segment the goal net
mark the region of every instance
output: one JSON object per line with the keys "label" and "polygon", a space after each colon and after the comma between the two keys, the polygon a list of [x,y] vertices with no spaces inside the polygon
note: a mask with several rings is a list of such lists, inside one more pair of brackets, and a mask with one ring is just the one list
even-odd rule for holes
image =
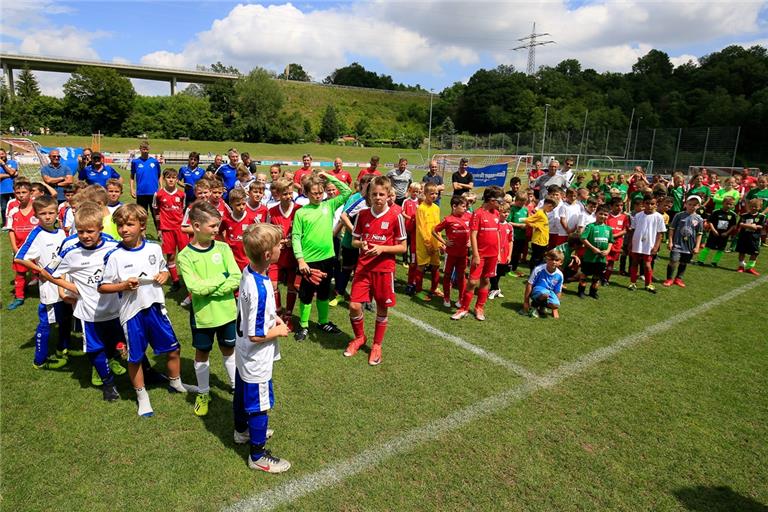
{"label": "goal net", "polygon": [[643,168],[647,174],[653,174],[653,160],[631,159],[614,158],[609,156],[602,156],[604,157],[589,158],[586,163],[582,168],[582,170],[608,171],[616,173],[627,172],[632,172],[635,167],[639,166]]}
{"label": "goal net", "polygon": [[49,163],[47,155],[42,152],[39,143],[26,138],[2,137],[0,140],[0,146],[7,151],[9,160],[13,159],[17,162],[20,176],[24,176],[30,179],[30,181],[39,181],[40,177],[40,168]]}

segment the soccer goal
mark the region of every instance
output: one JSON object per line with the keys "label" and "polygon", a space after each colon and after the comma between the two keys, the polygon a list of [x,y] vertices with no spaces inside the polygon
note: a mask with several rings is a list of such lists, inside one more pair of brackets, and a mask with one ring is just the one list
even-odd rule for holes
{"label": "soccer goal", "polygon": [[607,171],[617,173],[627,173],[633,171],[635,167],[639,166],[643,168],[647,174],[653,174],[653,160],[643,160],[616,158],[609,156],[604,156],[596,158],[589,158],[581,170]]}
{"label": "soccer goal", "polygon": [[28,138],[10,137],[0,137],[0,146],[7,151],[9,160],[12,159],[17,162],[19,170],[19,175],[27,177],[32,181],[39,181],[41,167],[49,163],[47,155],[42,152],[40,144]]}
{"label": "soccer goal", "polygon": [[[688,171],[688,176],[692,176],[701,174],[702,170],[706,170],[711,175],[715,175],[721,178],[732,176],[735,174],[740,174],[744,171],[743,167],[706,166],[689,166]],[[759,174],[759,169],[748,169],[751,176],[757,177]]]}

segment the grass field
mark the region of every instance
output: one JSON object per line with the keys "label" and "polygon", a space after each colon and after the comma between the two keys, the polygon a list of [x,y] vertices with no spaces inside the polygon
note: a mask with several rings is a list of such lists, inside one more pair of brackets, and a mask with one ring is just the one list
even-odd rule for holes
{"label": "grass field", "polygon": [[[128,377],[117,378],[122,400],[108,405],[91,385],[86,358],[75,358],[61,371],[32,370],[36,301],[31,299],[13,313],[2,309],[0,356],[2,508],[9,510],[242,510],[274,508],[281,510],[659,510],[764,511],[768,509],[768,429],[767,318],[768,279],[735,273],[735,256],[728,254],[717,269],[692,266],[687,273],[687,288],[660,289],[658,295],[626,291],[627,278],[617,276],[598,301],[575,298],[573,287],[564,294],[561,320],[524,318],[516,314],[522,301],[523,279],[502,278],[504,297],[489,302],[484,324],[471,318],[451,323],[448,310],[437,302],[423,303],[401,294],[384,345],[384,363],[370,368],[363,353],[349,360],[341,356],[351,331],[343,304],[331,310],[331,317],[346,333],[335,338],[313,332],[304,344],[289,338],[281,344],[282,359],[275,367],[276,406],[270,417],[275,433],[270,449],[294,463],[286,475],[255,474],[246,468],[247,449],[232,444],[231,403],[219,354],[212,355],[212,403],[208,417],[198,418],[192,413],[193,396],[170,395],[162,388],[149,389],[156,417],[139,419]],[[183,380],[194,384],[188,313],[179,306],[183,293],[167,296],[168,311],[182,344]],[[2,237],[2,304],[11,301],[8,241]],[[441,330],[445,336],[429,333],[412,322]],[[664,273],[666,250],[657,263],[657,275]],[[367,329],[372,330],[373,316],[366,314]],[[768,272],[763,261],[757,270]]]}

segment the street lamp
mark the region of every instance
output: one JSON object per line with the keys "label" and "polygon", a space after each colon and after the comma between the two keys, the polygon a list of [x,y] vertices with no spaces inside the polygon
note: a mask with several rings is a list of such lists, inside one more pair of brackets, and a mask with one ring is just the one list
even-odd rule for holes
{"label": "street lamp", "polygon": [[433,101],[433,89],[430,89],[430,102],[429,117],[428,140],[428,147],[427,162],[431,162],[431,137],[432,123]]}
{"label": "street lamp", "polygon": [[636,149],[639,132],[640,121],[642,120],[642,116],[638,116],[638,122],[637,120],[635,139],[633,147],[633,160],[635,160],[636,156]]}
{"label": "street lamp", "polygon": [[542,155],[541,157],[543,162],[544,160],[544,155],[546,131],[548,114],[548,109],[550,106],[550,104],[545,104],[545,115],[543,128],[542,141],[542,149],[541,151]]}

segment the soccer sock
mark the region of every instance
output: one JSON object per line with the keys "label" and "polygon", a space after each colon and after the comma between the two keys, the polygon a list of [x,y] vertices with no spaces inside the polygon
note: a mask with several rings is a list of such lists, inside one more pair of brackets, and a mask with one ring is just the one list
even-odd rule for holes
{"label": "soccer sock", "polygon": [[466,277],[464,271],[456,273],[455,285],[459,292],[459,299],[462,298],[466,291],[466,286],[467,282]]}
{"label": "soccer sock", "polygon": [[346,268],[342,268],[340,272],[338,273],[335,285],[335,289],[338,295],[342,296],[346,293],[346,289],[350,279],[351,275],[352,269]]}
{"label": "soccer sock", "polygon": [[135,389],[138,403],[138,416],[152,416],[153,412],[148,393],[144,387]]}
{"label": "soccer sock", "polygon": [[740,268],[744,268],[745,266],[746,265],[744,260],[740,260],[739,262],[739,266]]}
{"label": "soccer sock", "polygon": [[646,269],[644,273],[646,287],[652,284],[653,282],[653,269],[651,268],[646,267]]}
{"label": "soccer sock", "polygon": [[50,325],[48,322],[48,315],[46,306],[41,304],[38,309],[39,322],[36,330],[35,341],[35,345],[34,364],[39,366],[48,358],[48,343],[50,335]]}
{"label": "soccer sock", "polygon": [[622,273],[625,273],[627,257],[626,255],[622,254],[620,257],[620,265],[619,265],[621,274]]}
{"label": "soccer sock", "polygon": [[[698,262],[702,263],[705,262],[708,257],[710,250],[711,249],[704,247],[706,248],[701,249],[698,259]],[[714,257],[713,260],[714,262]]]}
{"label": "soccer sock", "polygon": [[373,345],[381,345],[383,341],[387,329],[388,323],[388,317],[377,316],[376,318]]}
{"label": "soccer sock", "polygon": [[279,311],[282,307],[281,303],[281,299],[280,295],[279,288],[278,286],[273,286],[274,290],[274,297],[276,310]]}
{"label": "soccer sock", "polygon": [[715,253],[712,260],[712,263],[718,264],[724,254],[725,251],[723,250],[719,250],[715,252]]}
{"label": "soccer sock", "polygon": [[58,343],[57,348],[60,350],[68,349],[71,341],[72,321],[73,317],[72,315],[73,311],[69,304],[61,302],[56,304],[56,309],[57,321],[59,326],[58,333]]}
{"label": "soccer sock", "polygon": [[415,290],[417,293],[423,291],[423,282],[424,274],[422,268],[417,266],[414,272],[414,276],[415,280],[414,282],[415,286]]}
{"label": "soccer sock", "polygon": [[673,279],[675,271],[675,265],[674,263],[670,261],[667,266],[667,268],[666,275],[668,280],[669,280]]}
{"label": "soccer sock", "polygon": [[173,282],[177,282],[179,281],[179,277],[176,264],[172,263],[167,266],[169,272],[172,280]]}
{"label": "soccer sock", "polygon": [[111,384],[113,381],[113,375],[109,367],[107,357],[104,351],[102,350],[96,352],[89,352],[87,356],[104,384]]}
{"label": "soccer sock", "polygon": [[297,296],[297,291],[295,290],[288,289],[286,296],[286,314],[292,314],[295,304]]}
{"label": "soccer sock", "polygon": [[199,393],[203,394],[210,392],[210,364],[208,360],[204,361],[194,361],[194,368],[197,379],[197,384],[199,389]]}
{"label": "soccer sock", "polygon": [[[477,291],[477,297],[476,308],[483,308],[487,302],[489,293],[489,288],[485,287],[487,288],[482,288]],[[469,303],[466,304],[469,306]]]}
{"label": "soccer sock", "polygon": [[440,274],[439,267],[434,266],[432,270],[431,275],[431,286],[430,293],[434,294],[438,287],[440,283]]}
{"label": "soccer sock", "polygon": [[630,282],[635,284],[638,278],[638,266],[634,259],[630,262]]}
{"label": "soccer sock", "polygon": [[415,285],[417,271],[417,267],[416,264],[412,263],[409,266],[408,271],[408,275],[407,279],[408,279],[407,285]]}
{"label": "soccer sock", "polygon": [[465,310],[469,310],[470,305],[474,294],[471,290],[466,290],[461,299],[461,309]]}
{"label": "soccer sock", "polygon": [[443,291],[445,299],[446,300],[450,301],[451,287],[451,281],[450,272],[443,273]]}
{"label": "soccer sock", "polygon": [[324,324],[328,323],[329,319],[329,300],[318,300],[316,301],[317,305],[318,317],[318,321],[320,324]]}
{"label": "soccer sock", "polygon": [[655,264],[657,257],[657,255],[653,255],[651,261],[651,269],[653,269],[655,268]]}
{"label": "soccer sock", "polygon": [[752,269],[754,268],[756,264],[756,260],[749,260],[751,261],[747,262],[746,268],[748,269]]}
{"label": "soccer sock", "polygon": [[307,328],[309,324],[309,320],[312,306],[311,301],[309,304],[305,304],[299,300],[299,306],[300,326],[303,328]]}
{"label": "soccer sock", "polygon": [[25,296],[26,276],[26,273],[17,272],[15,275],[14,280],[15,298],[24,300]]}
{"label": "soccer sock", "polygon": [[685,263],[680,263],[678,267],[677,278],[682,280],[683,277],[687,268],[687,264]]}
{"label": "soccer sock", "polygon": [[603,276],[604,281],[609,281],[614,269],[614,263],[615,262],[612,261],[608,262],[605,270]]}
{"label": "soccer sock", "polygon": [[500,278],[497,272],[497,275],[493,277],[490,278],[490,290],[499,290],[499,282]]}
{"label": "soccer sock", "polygon": [[580,281],[578,287],[578,294],[581,295],[585,293],[586,287],[586,282],[582,281]]}
{"label": "soccer sock", "polygon": [[250,454],[252,460],[257,460],[264,452],[264,447],[266,443],[266,435],[268,424],[268,414],[265,412],[258,412],[256,413],[249,413],[248,418],[248,425],[251,445]]}
{"label": "soccer sock", "polygon": [[236,365],[235,354],[233,353],[228,356],[223,356],[223,364],[228,376],[231,388],[234,389],[235,383],[235,375]]}
{"label": "soccer sock", "polygon": [[180,376],[176,377],[169,377],[169,386],[174,390],[180,393],[185,393],[191,390],[190,388],[184,385],[181,380]]}
{"label": "soccer sock", "polygon": [[350,317],[350,320],[354,335],[355,338],[361,338],[365,336],[364,327],[364,315],[361,314],[359,317],[355,318]]}

